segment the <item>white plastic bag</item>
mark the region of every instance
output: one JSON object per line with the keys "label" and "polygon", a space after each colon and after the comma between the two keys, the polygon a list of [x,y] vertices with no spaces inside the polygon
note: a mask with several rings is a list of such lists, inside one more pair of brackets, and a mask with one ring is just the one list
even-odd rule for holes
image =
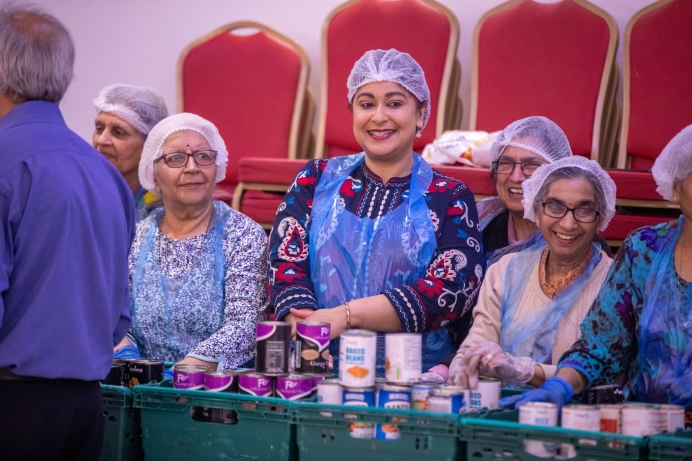
{"label": "white plastic bag", "polygon": [[456,130],[445,132],[431,144],[429,144],[424,148],[422,156],[429,164],[436,165],[453,165],[457,162],[468,166],[486,168],[490,167],[490,149],[493,143],[497,138],[499,132],[488,133],[483,131],[469,131]]}

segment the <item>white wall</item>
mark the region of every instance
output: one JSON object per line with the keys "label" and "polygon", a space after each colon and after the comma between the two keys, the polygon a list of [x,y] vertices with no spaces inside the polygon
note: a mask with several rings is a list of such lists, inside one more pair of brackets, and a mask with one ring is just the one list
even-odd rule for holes
{"label": "white wall", "polygon": [[[68,126],[89,141],[93,128],[94,109],[91,102],[105,85],[123,83],[148,86],[158,89],[164,96],[171,112],[176,111],[176,69],[178,57],[183,48],[193,40],[225,24],[241,20],[251,20],[263,23],[294,39],[305,48],[310,58],[312,67],[309,86],[319,98],[320,42],[322,25],[328,13],[346,0],[58,0],[34,0],[33,3],[42,4],[55,14],[70,30],[75,40],[77,56],[74,80],[61,104]],[[483,14],[505,0],[437,0],[450,8],[457,16],[461,29],[458,55],[462,68],[462,79],[460,92],[465,108],[470,106],[470,85],[471,43],[474,26]],[[618,23],[621,44],[625,26],[634,13],[654,0],[591,0],[612,15]],[[464,112],[462,127],[468,126],[468,111]],[[622,52],[618,49],[618,62],[622,64]]]}

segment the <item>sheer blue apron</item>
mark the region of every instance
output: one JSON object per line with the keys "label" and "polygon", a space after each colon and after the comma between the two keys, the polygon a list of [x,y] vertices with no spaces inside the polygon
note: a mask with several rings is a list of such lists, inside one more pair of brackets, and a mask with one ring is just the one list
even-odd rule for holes
{"label": "sheer blue apron", "polygon": [[[179,361],[199,343],[219,329],[223,323],[225,285],[224,281],[225,269],[222,243],[224,231],[230,215],[230,208],[222,202],[214,202],[214,212],[216,216],[213,232],[214,264],[194,266],[185,276],[177,278],[166,277],[161,269],[161,263],[155,244],[158,227],[164,208],[158,208],[151,212],[152,217],[149,228],[145,232],[132,277],[131,306],[132,331],[143,357]],[[153,344],[147,336],[138,333],[139,315],[135,301],[145,283],[155,287],[156,295],[147,297],[144,301],[153,311],[162,316],[164,324],[163,329],[167,344],[179,345],[180,353],[171,355],[171,350],[160,344]],[[218,318],[206,318],[204,324],[197,325],[196,331],[190,331],[170,320],[175,312],[186,312],[195,308],[189,304],[193,296],[189,293],[192,286],[198,287],[202,283],[204,292],[208,293],[210,302],[219,314]]]}
{"label": "sheer blue apron", "polygon": [[[376,218],[359,218],[346,210],[341,202],[339,190],[348,177],[364,160],[364,153],[335,158],[329,161],[316,188],[313,200],[310,246],[311,277],[319,308],[332,308],[352,300],[380,294],[386,290],[412,283],[423,276],[433,257],[436,247],[436,236],[424,195],[432,180],[432,168],[416,154],[412,154],[414,159],[409,191],[404,193],[404,202],[391,212]],[[454,350],[448,331],[443,327],[423,334],[423,370],[435,365]],[[384,335],[378,332],[377,376],[384,376]],[[330,343],[330,352],[334,359],[335,370],[338,370],[339,339]]]}
{"label": "sheer blue apron", "polygon": [[673,403],[685,406],[686,410],[692,410],[692,312],[690,287],[689,283],[680,280],[674,266],[674,256],[675,246],[683,230],[684,217],[680,216],[678,227],[667,234],[661,250],[653,260],[644,291],[642,311],[637,331],[638,335],[637,369],[632,388],[637,401],[660,403]]}
{"label": "sheer blue apron", "polygon": [[530,357],[537,363],[545,363],[550,360],[559,322],[571,308],[589,281],[593,271],[600,262],[602,255],[599,247],[592,242],[592,257],[584,271],[573,282],[542,308],[517,318],[516,314],[534,268],[539,264],[546,242],[541,242],[515,255],[508,265],[504,275],[502,293],[502,321],[500,337],[500,345],[504,351],[518,357]]}

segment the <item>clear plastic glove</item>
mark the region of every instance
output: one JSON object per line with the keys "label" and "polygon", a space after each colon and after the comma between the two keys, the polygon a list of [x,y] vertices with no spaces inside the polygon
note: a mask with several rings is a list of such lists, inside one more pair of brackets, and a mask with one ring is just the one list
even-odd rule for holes
{"label": "clear plastic glove", "polygon": [[562,378],[558,377],[553,377],[546,380],[541,387],[523,394],[504,398],[499,401],[500,407],[508,407],[513,406],[518,409],[522,404],[529,402],[550,402],[556,404],[559,412],[563,405],[571,400],[574,392],[572,386]]}
{"label": "clear plastic glove", "polygon": [[421,381],[425,382],[434,383],[438,383],[442,384],[446,382],[444,378],[444,377],[433,371],[429,371],[427,372],[422,374],[421,377]]}
{"label": "clear plastic glove", "polygon": [[456,386],[476,388],[478,381],[478,367],[480,359],[480,355],[476,354],[471,348],[463,348],[458,351],[455,357],[452,361],[449,368],[449,383]]}
{"label": "clear plastic glove", "polygon": [[532,379],[534,375],[534,368],[535,362],[529,357],[517,357],[505,352],[499,344],[491,341],[486,341],[476,346],[475,351],[480,357],[480,374],[484,376],[497,378],[504,382],[518,384],[522,384],[526,383]]}
{"label": "clear plastic glove", "polygon": [[135,346],[131,345],[126,345],[119,349],[113,354],[113,358],[120,359],[135,359],[142,358],[140,352]]}
{"label": "clear plastic glove", "polygon": [[165,370],[163,376],[164,381],[167,380],[173,381],[174,379],[174,372],[172,368],[168,368],[170,369]]}

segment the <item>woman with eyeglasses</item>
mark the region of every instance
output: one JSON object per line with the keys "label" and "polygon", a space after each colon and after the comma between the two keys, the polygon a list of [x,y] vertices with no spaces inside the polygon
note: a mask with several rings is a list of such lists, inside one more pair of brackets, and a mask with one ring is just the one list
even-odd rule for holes
{"label": "woman with eyeglasses", "polygon": [[225,177],[228,152],[216,127],[210,122],[194,114],[182,113],[165,118],[151,130],[144,146],[139,169],[141,186],[160,195],[163,205],[138,224],[129,260],[132,324],[130,333],[116,349],[115,356],[141,355],[146,358],[207,366],[211,370],[225,370],[252,363],[254,356],[256,323],[268,318],[266,234],[258,224],[223,203],[211,199],[215,184]]}
{"label": "woman with eyeglasses", "polygon": [[541,166],[522,184],[525,218],[535,223],[543,239],[528,249],[504,256],[489,268],[474,311],[474,323],[451,364],[448,377],[453,384],[475,387],[479,375],[498,378],[508,384],[518,386],[539,386],[554,374],[558,359],[579,338],[579,325],[599,292],[612,261],[594,241],[597,231],[605,229],[615,212],[615,183],[597,163],[582,157],[568,157]]}

